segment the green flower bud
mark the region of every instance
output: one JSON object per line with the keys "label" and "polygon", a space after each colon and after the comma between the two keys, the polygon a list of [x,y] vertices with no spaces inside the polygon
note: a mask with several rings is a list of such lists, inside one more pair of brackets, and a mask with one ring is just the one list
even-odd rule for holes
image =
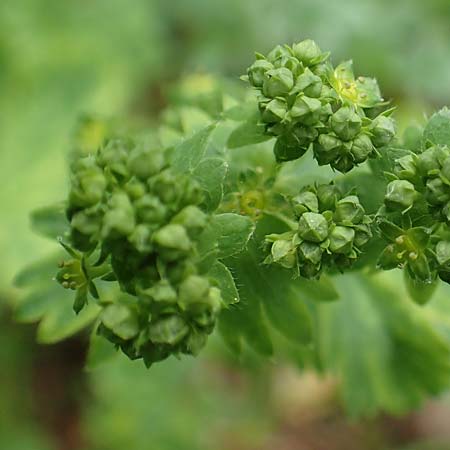
{"label": "green flower bud", "polygon": [[383,251],[378,259],[377,263],[377,267],[386,270],[390,270],[398,267],[401,261],[399,261],[398,256],[398,252],[394,244],[389,244]]}
{"label": "green flower bud", "polygon": [[353,169],[354,165],[355,165],[352,157],[348,154],[344,154],[341,156],[336,160],[331,162],[330,165],[333,169],[340,171],[342,173],[346,173]]}
{"label": "green flower bud", "polygon": [[171,204],[176,203],[180,196],[180,191],[179,187],[180,183],[180,179],[177,180],[173,173],[169,170],[164,170],[158,174],[148,180],[149,187],[151,193],[159,197],[163,204]]}
{"label": "green flower bud", "polygon": [[178,298],[175,290],[167,280],[162,280],[155,283],[152,287],[145,289],[138,289],[138,295],[140,299],[155,301],[159,303],[165,303],[172,304],[176,303]]}
{"label": "green flower bud", "polygon": [[102,224],[102,220],[103,218],[100,209],[97,207],[93,207],[84,209],[76,213],[72,216],[70,224],[72,229],[74,229],[85,235],[92,236],[96,236],[99,234]]}
{"label": "green flower bud", "polygon": [[408,255],[407,267],[409,273],[413,279],[419,280],[425,283],[430,283],[432,280],[431,273],[427,257],[424,253],[420,253],[410,252]]}
{"label": "green flower bud", "polygon": [[287,112],[287,108],[286,101],[283,99],[277,98],[272,100],[263,106],[262,107],[262,114],[261,118],[263,122],[268,123],[281,122],[285,117]]}
{"label": "green flower bud", "polygon": [[442,209],[442,214],[447,222],[450,222],[450,202],[447,202]]}
{"label": "green flower bud", "polygon": [[99,202],[103,197],[107,184],[106,179],[101,169],[95,164],[95,160],[89,156],[78,160],[74,170],[71,189],[69,196],[69,206],[75,208],[92,206]]}
{"label": "green flower bud", "polygon": [[130,173],[144,180],[157,173],[162,169],[165,163],[164,159],[164,155],[162,151],[156,150],[145,149],[141,147],[136,147],[131,152],[127,161],[127,166]]}
{"label": "green flower bud", "polygon": [[309,191],[304,191],[299,194],[292,199],[292,205],[296,215],[299,217],[306,212],[311,212],[318,213],[319,209],[319,205],[317,196],[313,192]]}
{"label": "green flower bud", "polygon": [[349,107],[343,106],[331,116],[330,120],[330,124],[332,129],[336,134],[340,138],[345,141],[348,141],[354,138],[359,134],[362,125],[362,121],[360,117],[354,110]]}
{"label": "green flower bud", "polygon": [[436,246],[436,259],[439,265],[442,266],[448,265],[450,262],[450,242],[448,241],[439,241]]}
{"label": "green flower bud", "polygon": [[280,96],[286,95],[292,88],[294,84],[293,76],[291,71],[286,68],[282,67],[280,68],[271,70],[266,72],[266,77],[263,86],[263,93],[266,97],[273,98]]}
{"label": "green flower bud", "polygon": [[279,239],[273,242],[271,249],[271,254],[273,262],[277,263],[286,268],[292,268],[296,266],[296,261],[295,248],[290,240]]}
{"label": "green flower bud", "polygon": [[129,153],[133,145],[131,141],[120,139],[110,140],[103,148],[101,148],[97,154],[97,164],[120,179],[127,178],[129,175],[127,167],[127,161]]}
{"label": "green flower bud", "polygon": [[191,331],[189,335],[186,340],[185,347],[186,345],[185,352],[195,356],[199,354],[200,350],[206,345],[207,339],[207,334],[195,331]]}
{"label": "green flower bud", "polygon": [[359,134],[353,141],[351,153],[356,164],[362,163],[367,160],[367,159],[372,153],[374,148],[371,140],[368,135],[364,134]]}
{"label": "green flower bud", "polygon": [[292,107],[290,111],[290,116],[294,119],[298,120],[302,123],[306,125],[314,125],[318,120],[319,113],[322,106],[320,101],[317,99],[308,97],[303,94],[298,94]]}
{"label": "green flower bud", "polygon": [[207,218],[206,214],[197,207],[192,205],[189,205],[180,211],[177,215],[172,218],[171,223],[183,225],[187,230],[190,237],[194,237],[201,233],[206,226],[207,222]]}
{"label": "green flower bud", "polygon": [[309,242],[302,242],[298,248],[298,254],[301,261],[305,261],[315,265],[319,267],[322,259],[323,249],[317,244]]}
{"label": "green flower bud", "polygon": [[372,237],[373,236],[370,225],[368,224],[363,224],[365,223],[357,225],[358,226],[354,227],[355,233],[354,242],[354,246],[360,248],[366,244]]}
{"label": "green flower bud", "polygon": [[[206,311],[216,311],[220,306],[218,303],[217,292],[213,291],[211,296],[211,289],[209,282],[206,278],[196,275],[191,275],[184,280],[180,285],[178,302],[181,308],[194,314],[200,314]],[[220,296],[220,290],[219,292],[219,298]]]}
{"label": "green flower bud", "polygon": [[387,145],[391,142],[395,135],[395,125],[394,121],[390,118],[383,115],[380,115],[373,120],[371,128],[372,136],[372,141],[375,146],[379,148]]}
{"label": "green flower bud", "polygon": [[417,193],[415,189],[413,184],[408,181],[404,180],[394,180],[387,185],[386,193],[384,199],[385,204],[388,209],[392,211],[399,210],[403,211],[409,209],[414,203],[417,197]]}
{"label": "green flower bud", "polygon": [[139,333],[139,327],[136,315],[128,306],[120,304],[110,304],[103,309],[100,316],[101,321],[104,326],[121,339],[126,340],[132,339],[134,337]]}
{"label": "green flower bud", "polygon": [[323,53],[318,45],[312,40],[309,39],[293,45],[293,52],[296,57],[305,65],[310,66],[317,64],[321,62],[327,58],[327,55]]}
{"label": "green flower bud", "polygon": [[158,197],[147,194],[135,202],[134,204],[138,220],[143,222],[147,224],[153,224],[158,225],[162,223],[165,219],[167,215],[168,211],[166,206],[160,201]]}
{"label": "green flower bud", "polygon": [[333,210],[335,209],[337,201],[340,199],[341,195],[339,189],[336,185],[332,184],[322,184],[317,187],[317,196],[318,198],[320,211]]}
{"label": "green flower bud", "polygon": [[153,234],[153,241],[159,246],[168,249],[173,250],[177,250],[182,252],[186,252],[190,250],[192,245],[185,228],[181,225],[177,224],[168,224],[161,228]]}
{"label": "green flower bud", "polygon": [[353,241],[355,237],[355,232],[353,228],[338,225],[331,230],[329,238],[330,240],[329,250],[333,253],[345,254],[349,253],[352,249],[353,245]]}
{"label": "green flower bud", "polygon": [[419,173],[423,176],[428,176],[429,172],[436,171],[436,172],[440,170],[441,166],[438,159],[438,152],[436,151],[436,147],[432,147],[417,156],[417,166]]}
{"label": "green flower bud", "polygon": [[440,173],[440,176],[442,180],[446,185],[450,185],[450,156],[444,160]]}
{"label": "green flower bud", "polygon": [[264,59],[258,59],[248,68],[247,72],[249,79],[250,83],[255,87],[262,87],[266,76],[266,72],[273,69],[275,67],[270,62]]}
{"label": "green flower bud", "polygon": [[127,194],[123,192],[116,192],[111,197],[109,204],[109,210],[105,213],[103,221],[102,234],[103,238],[121,235],[127,236],[133,232],[135,225],[134,209]]}
{"label": "green flower bud", "polygon": [[434,205],[440,205],[445,203],[450,200],[450,188],[446,185],[443,182],[440,178],[435,178],[427,180],[426,185],[427,190],[426,193],[426,197],[429,202]]}
{"label": "green flower bud", "polygon": [[318,243],[323,241],[327,238],[328,234],[328,224],[326,219],[321,214],[310,212],[306,212],[301,216],[299,220],[299,224],[298,233],[301,238],[307,241],[312,242]]}
{"label": "green flower bud", "polygon": [[318,141],[314,145],[313,149],[315,158],[316,158],[319,165],[324,165],[329,164],[337,158],[339,154],[342,147],[342,141],[335,136],[330,134],[322,134],[318,136]]}
{"label": "green flower bud", "polygon": [[163,318],[151,323],[149,327],[149,338],[153,343],[174,345],[180,342],[189,332],[189,327],[181,317],[177,315],[171,315]]}
{"label": "green flower bud", "polygon": [[412,155],[407,155],[400,158],[395,161],[394,168],[395,173],[400,179],[404,179],[413,182],[417,177],[417,170],[414,158]]}
{"label": "green flower bud", "polygon": [[309,68],[306,68],[305,70],[297,79],[294,86],[293,92],[303,92],[307,97],[316,98],[321,97],[322,85],[322,81],[320,77],[313,74]]}
{"label": "green flower bud", "polygon": [[271,50],[267,56],[268,61],[272,63],[280,59],[287,58],[291,56],[291,53],[289,49],[284,46],[278,45],[273,49]]}
{"label": "green flower bud", "polygon": [[321,269],[321,265],[311,263],[306,261],[301,266],[300,264],[299,269],[301,276],[307,279],[315,279],[319,277]]}
{"label": "green flower bud", "polygon": [[274,154],[276,158],[277,162],[284,162],[294,160],[299,158],[304,155],[308,148],[301,145],[298,140],[294,136],[290,135],[284,135],[278,137],[274,146]]}
{"label": "green flower bud", "polygon": [[346,197],[342,199],[337,202],[336,209],[334,215],[334,219],[336,223],[350,226],[353,224],[359,224],[362,220],[365,214],[365,211],[362,205],[361,205],[357,196],[352,195]]}
{"label": "green flower bud", "polygon": [[140,181],[135,178],[131,178],[124,186],[124,188],[126,192],[132,200],[136,200],[142,198],[147,192],[147,188],[145,183]]}
{"label": "green flower bud", "polygon": [[315,141],[318,137],[319,133],[316,128],[308,126],[304,126],[297,124],[293,130],[293,136],[299,143],[302,147],[307,149],[311,143]]}
{"label": "green flower bud", "polygon": [[132,234],[130,235],[129,240],[131,242],[138,252],[143,253],[147,253],[151,251],[153,247],[152,244],[152,231],[148,226],[143,224],[138,224],[135,228]]}

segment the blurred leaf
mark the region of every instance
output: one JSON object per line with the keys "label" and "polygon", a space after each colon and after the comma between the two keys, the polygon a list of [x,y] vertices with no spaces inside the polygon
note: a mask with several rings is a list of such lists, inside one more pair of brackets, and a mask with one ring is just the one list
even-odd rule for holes
{"label": "blurred leaf", "polygon": [[65,292],[61,286],[54,282],[53,285],[46,286],[43,288],[33,290],[18,301],[14,309],[14,318],[19,322],[35,322],[41,319],[53,306],[57,302],[63,300]]}
{"label": "blurred leaf", "polygon": [[91,335],[89,343],[89,347],[85,369],[90,371],[96,369],[104,364],[110,362],[116,358],[119,354],[116,348],[106,339],[102,336],[100,336],[96,333],[96,329],[94,329]]}
{"label": "blurred leaf", "polygon": [[42,344],[52,344],[65,339],[79,332],[95,321],[101,309],[94,303],[88,304],[77,316],[72,309],[72,301],[62,298],[59,303],[54,304],[39,324],[37,332],[37,341]]}
{"label": "blurred leaf", "polygon": [[368,277],[361,274],[348,274],[335,278],[341,297],[340,302],[318,306],[318,343],[319,355],[324,367],[339,376],[342,384],[342,394],[346,409],[351,416],[369,416],[381,411],[396,414],[401,414],[417,406],[431,394],[436,394],[448,388],[450,381],[450,350],[448,341],[437,332],[430,321],[422,314],[423,309],[416,306],[408,299],[405,292],[399,288],[398,277],[393,271],[373,277]]}
{"label": "blurred leaf", "polygon": [[58,267],[58,263],[64,255],[62,251],[59,251],[26,266],[14,277],[14,285],[18,287],[27,287],[41,283],[50,283],[55,275]]}
{"label": "blurred leaf", "polygon": [[63,236],[66,231],[67,231],[68,225],[67,219],[65,213],[65,206],[63,202],[57,204],[37,209],[32,212],[30,216],[32,229],[43,236],[51,239],[55,239],[59,236]]}
{"label": "blurred leaf", "polygon": [[263,124],[259,123],[257,118],[254,118],[243,123],[233,130],[228,139],[227,144],[228,148],[233,149],[249,145],[260,143],[271,139],[271,136],[268,136],[265,132],[265,128]]}
{"label": "blurred leaf", "polygon": [[438,280],[436,280],[431,283],[425,283],[420,281],[412,279],[406,271],[404,271],[404,277],[405,285],[407,289],[409,295],[414,302],[420,305],[424,305],[430,301],[438,285]]}
{"label": "blurred leaf", "polygon": [[193,177],[197,180],[204,191],[205,197],[206,197],[205,204],[207,211],[213,211],[217,209],[222,199],[223,191],[223,182],[227,171],[228,165],[225,161],[219,158],[206,158],[197,166],[193,173]]}
{"label": "blurred leaf", "polygon": [[310,313],[306,305],[295,291],[283,297],[278,297],[266,296],[262,298],[264,302],[264,307],[268,317],[273,327],[288,339],[297,344],[308,344],[312,339],[312,321]]}
{"label": "blurred leaf", "polygon": [[303,294],[305,298],[315,301],[320,302],[328,302],[337,300],[339,298],[339,294],[336,288],[334,283],[333,278],[326,275],[321,275],[321,278],[318,280],[311,280],[300,278],[302,279],[295,280],[295,289]]}

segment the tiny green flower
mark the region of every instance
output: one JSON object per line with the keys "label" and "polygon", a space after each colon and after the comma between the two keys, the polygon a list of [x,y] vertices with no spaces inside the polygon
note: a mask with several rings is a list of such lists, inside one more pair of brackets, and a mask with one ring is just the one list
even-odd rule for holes
{"label": "tiny green flower", "polygon": [[417,197],[417,193],[415,189],[413,184],[408,181],[404,180],[394,180],[388,184],[384,200],[386,207],[390,210],[399,210],[403,211],[407,210],[412,207]]}
{"label": "tiny green flower", "polygon": [[294,84],[293,76],[291,71],[286,68],[282,67],[277,69],[273,69],[266,72],[266,77],[263,86],[263,93],[266,97],[273,98],[280,96],[286,95],[292,88]]}
{"label": "tiny green flower", "polygon": [[355,232],[353,228],[338,225],[333,227],[330,233],[329,237],[330,241],[329,250],[334,253],[340,253],[345,254],[349,253],[352,249],[353,245],[353,241],[355,237]]}
{"label": "tiny green flower", "polygon": [[327,58],[327,55],[323,53],[320,48],[313,40],[308,39],[293,45],[293,53],[301,62],[307,66],[311,66],[319,63],[323,61]]}
{"label": "tiny green flower", "polygon": [[262,87],[264,82],[266,78],[266,73],[274,68],[273,64],[268,61],[264,59],[258,59],[250,66],[247,72],[249,79],[250,83],[255,87]]}
{"label": "tiny green flower", "polygon": [[393,120],[389,117],[382,115],[380,115],[374,119],[371,125],[372,139],[373,144],[377,147],[382,147],[388,145],[392,140],[395,135],[395,124]]}
{"label": "tiny green flower", "polygon": [[330,124],[332,129],[336,134],[340,138],[345,141],[348,141],[354,138],[359,134],[362,125],[362,121],[360,117],[352,108],[344,106],[342,107],[331,116],[330,120]]}
{"label": "tiny green flower", "polygon": [[315,243],[319,243],[323,241],[327,238],[328,234],[328,225],[327,221],[322,214],[315,213],[311,212],[306,212],[300,217],[299,222],[298,233],[301,238],[307,241]]}

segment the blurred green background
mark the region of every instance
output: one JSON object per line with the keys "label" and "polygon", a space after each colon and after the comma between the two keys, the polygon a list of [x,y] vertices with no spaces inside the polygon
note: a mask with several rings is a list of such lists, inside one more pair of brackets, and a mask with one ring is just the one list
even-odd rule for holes
{"label": "blurred green background", "polygon": [[381,417],[358,423],[347,423],[335,401],[333,382],[302,375],[288,368],[255,369],[251,362],[238,369],[217,340],[213,342],[207,354],[198,361],[173,361],[149,371],[119,358],[89,373],[82,370],[85,341],[82,337],[53,347],[40,347],[34,344],[34,327],[13,325],[7,305],[19,294],[10,286],[14,273],[26,263],[46,254],[52,245],[29,232],[28,211],[62,198],[66,189],[66,158],[77,117],[83,113],[140,117],[151,123],[166,103],[167,93],[184,75],[194,72],[218,74],[237,80],[252,59],[254,50],[265,52],[278,43],[296,41],[309,37],[332,52],[334,61],[353,58],[356,72],[377,77],[385,97],[397,102],[399,124],[410,118],[420,121],[424,114],[450,102],[450,2],[446,0],[336,0],[219,0],[1,0],[0,5],[0,188],[0,299],[2,303],[0,338],[0,448],[31,450],[69,449],[116,450],[126,446],[129,450],[210,449],[350,450],[355,449],[450,449],[448,430],[431,422],[430,417],[450,419],[445,400],[404,419]]}

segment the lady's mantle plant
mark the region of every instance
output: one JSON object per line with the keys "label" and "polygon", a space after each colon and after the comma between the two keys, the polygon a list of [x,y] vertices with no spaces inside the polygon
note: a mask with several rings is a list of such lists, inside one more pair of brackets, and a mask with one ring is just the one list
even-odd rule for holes
{"label": "lady's mantle plant", "polygon": [[[259,53],[247,72],[248,89],[209,81],[207,90],[175,92],[178,101],[163,114],[157,129],[139,129],[96,118],[82,120],[70,158],[70,189],[65,203],[35,211],[31,220],[36,231],[59,240],[67,252],[25,269],[17,278],[17,285],[33,288],[18,307],[18,317],[42,320],[38,333],[41,341],[52,342],[67,336],[94,322],[90,360],[101,355],[105,339],[132,359],[142,358],[147,366],[173,355],[198,354],[217,325],[228,346],[239,355],[245,344],[264,356],[272,355],[279,336],[286,342],[279,353],[307,365],[342,375],[343,394],[351,413],[370,413],[379,408],[398,413],[409,408],[428,395],[448,388],[450,377],[450,342],[433,328],[412,303],[404,303],[397,279],[392,291],[386,276],[379,282],[382,270],[403,268],[409,296],[418,303],[427,303],[440,281],[450,283],[450,113],[445,109],[434,115],[423,128],[410,128],[403,137],[397,134],[391,114],[374,78],[354,77],[351,61],[332,66],[329,56],[312,41],[308,40],[289,46],[277,46],[265,56]],[[74,291],[73,317],[67,315],[67,303],[61,302],[62,287],[43,282],[58,260],[60,265],[54,277],[67,292]],[[383,380],[377,383],[370,374],[374,366]],[[355,341],[366,343],[359,349],[352,347]],[[320,303],[339,299],[332,305]],[[43,298],[47,307],[39,310]],[[378,392],[381,384],[387,393]]]}

